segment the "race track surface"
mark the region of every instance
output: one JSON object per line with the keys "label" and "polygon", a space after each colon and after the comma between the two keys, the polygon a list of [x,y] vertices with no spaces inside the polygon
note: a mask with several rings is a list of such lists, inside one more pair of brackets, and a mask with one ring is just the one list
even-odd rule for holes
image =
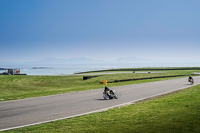
{"label": "race track surface", "polygon": [[[119,96],[119,99],[108,100],[104,100],[102,95],[104,88],[100,89],[73,93],[64,94],[49,96],[19,100],[8,101],[4,102],[0,102],[0,131],[32,125],[43,123],[50,121],[58,120],[86,114],[100,111],[104,110],[125,104],[129,104],[133,102],[160,95],[175,91],[181,89],[187,88],[191,86],[187,81],[187,78],[182,78],[178,79],[161,81],[131,85],[109,88],[116,91]],[[195,81],[194,85],[200,83],[200,76],[196,76],[198,77],[194,77],[194,81]]]}

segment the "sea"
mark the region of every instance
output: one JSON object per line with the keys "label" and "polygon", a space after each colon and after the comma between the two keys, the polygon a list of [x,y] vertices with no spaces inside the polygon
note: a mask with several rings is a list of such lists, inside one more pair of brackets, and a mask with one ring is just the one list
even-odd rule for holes
{"label": "sea", "polygon": [[[198,63],[116,63],[98,64],[30,64],[24,63],[26,64],[20,63],[10,64],[0,63],[0,68],[16,68],[20,69],[20,73],[30,75],[68,75],[81,72],[91,71],[104,70],[108,69],[125,68],[140,68],[159,67],[200,67],[200,62]],[[0,70],[0,73],[4,72],[6,70]]]}

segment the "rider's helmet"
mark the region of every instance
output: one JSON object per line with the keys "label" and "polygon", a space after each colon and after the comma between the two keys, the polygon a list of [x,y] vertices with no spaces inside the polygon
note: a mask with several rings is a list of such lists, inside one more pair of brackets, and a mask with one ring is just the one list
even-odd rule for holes
{"label": "rider's helmet", "polygon": [[109,90],[109,89],[106,85],[105,87],[105,91]]}

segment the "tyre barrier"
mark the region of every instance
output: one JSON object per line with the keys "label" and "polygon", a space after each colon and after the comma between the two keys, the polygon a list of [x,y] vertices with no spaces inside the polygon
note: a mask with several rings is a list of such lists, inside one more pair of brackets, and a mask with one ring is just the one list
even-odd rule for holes
{"label": "tyre barrier", "polygon": [[[96,76],[83,76],[83,80],[86,80],[92,78],[102,76],[100,75]],[[103,83],[103,82],[102,81],[102,83]]]}

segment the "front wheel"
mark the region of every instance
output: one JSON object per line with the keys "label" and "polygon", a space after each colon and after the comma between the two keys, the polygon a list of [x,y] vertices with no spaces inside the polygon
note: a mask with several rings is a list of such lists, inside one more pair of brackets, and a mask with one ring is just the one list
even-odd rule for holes
{"label": "front wheel", "polygon": [[190,81],[191,86],[194,82],[194,80],[192,78]]}
{"label": "front wheel", "polygon": [[114,98],[117,99],[118,99],[118,96],[115,92]]}

